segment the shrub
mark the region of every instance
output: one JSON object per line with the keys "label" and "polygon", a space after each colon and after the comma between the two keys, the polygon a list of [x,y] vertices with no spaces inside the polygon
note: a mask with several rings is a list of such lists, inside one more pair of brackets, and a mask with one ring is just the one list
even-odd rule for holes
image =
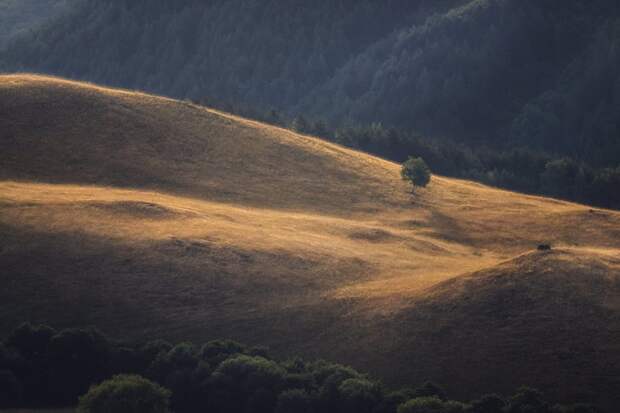
{"label": "shrub", "polygon": [[338,389],[341,397],[341,411],[355,413],[372,412],[374,408],[379,402],[381,398],[381,389],[377,384],[365,379],[351,378],[342,382]]}
{"label": "shrub", "polygon": [[317,384],[322,386],[329,385],[339,386],[344,380],[351,378],[364,378],[361,374],[352,368],[338,364],[322,361],[313,362],[309,367],[312,371],[313,376]]}
{"label": "shrub", "polygon": [[509,406],[507,410],[508,413],[546,413],[550,412],[550,408],[540,391],[526,387],[522,387],[518,391],[510,400]]}
{"label": "shrub", "polygon": [[118,375],[113,378],[91,388],[88,393],[80,398],[78,409],[78,413],[167,413],[169,404],[170,392],[162,387],[140,376],[134,375]]}
{"label": "shrub", "polygon": [[247,351],[246,347],[232,340],[215,340],[207,343],[201,348],[200,352],[202,359],[209,362],[213,366],[217,366],[223,361],[232,356],[246,353]]}
{"label": "shrub", "polygon": [[421,158],[408,157],[410,158],[402,165],[401,173],[402,179],[411,182],[413,189],[417,187],[426,187],[430,181],[431,175],[430,169],[424,160]]}
{"label": "shrub", "polygon": [[172,349],[173,345],[163,340],[154,340],[148,342],[141,347],[140,350],[144,359],[146,364],[150,364],[156,359],[159,354],[164,353],[168,353]]}
{"label": "shrub", "polygon": [[494,413],[503,412],[506,405],[506,403],[500,396],[493,394],[488,395],[484,395],[479,399],[472,402],[468,413]]}
{"label": "shrub", "polygon": [[380,404],[376,409],[376,413],[385,413],[387,412],[392,413],[396,412],[398,407],[414,397],[414,393],[413,389],[408,388],[404,388],[397,391],[390,392],[384,395],[382,400]]}
{"label": "shrub", "polygon": [[211,376],[211,410],[216,411],[272,411],[277,401],[277,395],[281,392],[286,372],[278,363],[259,357],[253,357],[245,355],[238,355],[221,363]]}
{"label": "shrub", "polygon": [[343,382],[350,379],[363,379],[362,375],[350,367],[319,361],[311,366],[312,372],[315,382],[319,388],[319,403],[322,411],[332,412],[333,411],[339,411],[341,399],[340,387]]}
{"label": "shrub", "polygon": [[211,412],[278,413],[347,413],[514,413],[597,413],[598,409],[584,404],[550,407],[539,391],[522,387],[516,395],[505,401],[499,396],[485,396],[466,405],[459,402],[447,400],[445,393],[440,387],[428,382],[414,389],[406,388],[396,392],[388,392],[379,381],[375,381],[350,367],[319,360],[310,363],[298,358],[282,362],[254,355],[265,353],[231,341],[211,341],[198,350],[193,344],[183,343],[174,346],[162,341],[154,341],[144,345],[109,340],[96,330],[69,329],[56,332],[50,328],[22,325],[6,341],[9,347],[0,342],[0,408],[67,406],[74,403],[81,394],[79,412],[166,412],[169,408],[177,413]]}
{"label": "shrub", "polygon": [[161,351],[148,369],[147,377],[161,384],[172,391],[171,406],[175,412],[183,413],[200,410],[201,405],[206,405],[207,383],[211,372],[209,365],[200,358],[196,349],[192,344],[182,343],[173,347],[167,352]]}
{"label": "shrub", "polygon": [[10,347],[17,349],[22,355],[29,358],[40,357],[44,356],[48,349],[48,347],[52,338],[56,333],[55,329],[45,326],[34,326],[28,323],[24,323],[14,330],[7,339],[6,344]]}
{"label": "shrub", "polygon": [[418,387],[414,389],[412,398],[416,398],[435,397],[441,400],[447,400],[447,396],[445,392],[442,388],[435,384],[431,382],[426,382]]}

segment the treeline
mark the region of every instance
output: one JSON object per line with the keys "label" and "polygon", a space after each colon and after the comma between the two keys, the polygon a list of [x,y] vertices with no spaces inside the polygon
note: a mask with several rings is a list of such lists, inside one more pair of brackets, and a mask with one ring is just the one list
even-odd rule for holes
{"label": "treeline", "polygon": [[371,153],[402,164],[410,156],[422,157],[434,173],[481,182],[493,186],[525,193],[544,195],[606,208],[620,209],[620,163],[615,167],[596,167],[568,156],[557,157],[542,151],[531,150],[526,147],[504,150],[485,145],[473,146],[444,139],[428,139],[415,132],[384,127],[381,123],[333,128],[329,127],[326,121],[312,120],[302,115],[290,119],[275,110],[261,112],[249,107],[226,105],[223,110],[303,133],[329,139],[341,145]]}
{"label": "treeline", "polygon": [[266,0],[120,0],[112,2],[88,0],[68,16],[15,42],[0,58],[5,70],[31,70],[195,100],[221,107],[227,104],[276,109],[290,117],[302,114],[327,120],[331,127],[378,123],[472,146],[484,145],[505,151],[516,146],[572,158],[595,169],[618,167],[620,154],[620,4],[617,0],[415,0],[344,0],[317,2]]}
{"label": "treeline", "polygon": [[[91,386],[118,374],[140,375],[170,390],[172,411],[179,413],[191,412],[296,413],[327,412],[376,413],[595,413],[597,409],[588,405],[551,406],[537,390],[522,387],[511,397],[487,395],[468,403],[451,400],[440,387],[428,382],[395,391],[389,389],[380,382],[349,367],[324,361],[309,362],[300,359],[280,360],[271,357],[266,349],[248,347],[232,341],[211,341],[199,347],[188,342],[175,345],[159,340],[140,344],[112,341],[95,329],[69,329],[57,331],[49,327],[24,324],[12,332],[0,346],[0,407],[32,407],[75,406],[79,396],[86,394]],[[136,382],[134,378],[120,377],[117,381]]]}
{"label": "treeline", "polygon": [[341,144],[366,151],[402,163],[408,154],[423,157],[435,173],[482,182],[494,186],[526,193],[544,195],[609,208],[620,208],[620,166],[596,168],[585,162],[566,156],[558,157],[524,147],[506,150],[483,146],[476,147],[443,140],[434,140],[426,139],[415,133],[387,129],[378,124],[337,129],[331,136],[333,140]]}

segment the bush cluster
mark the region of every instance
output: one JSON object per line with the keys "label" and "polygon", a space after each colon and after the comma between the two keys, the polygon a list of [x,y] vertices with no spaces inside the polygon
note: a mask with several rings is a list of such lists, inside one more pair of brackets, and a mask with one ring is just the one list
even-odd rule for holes
{"label": "bush cluster", "polygon": [[12,332],[0,346],[0,408],[74,406],[81,396],[79,408],[82,413],[117,412],[166,412],[168,408],[177,413],[209,412],[278,413],[476,413],[592,413],[598,411],[588,406],[552,406],[535,390],[524,388],[508,399],[491,394],[467,403],[449,400],[441,388],[431,383],[395,391],[388,388],[379,381],[346,366],[325,361],[279,360],[272,358],[265,349],[248,347],[233,341],[223,340],[211,341],[201,346],[188,343],[172,344],[160,340],[131,345],[110,340],[98,331],[91,329],[70,329],[57,331],[49,327],[24,324]]}

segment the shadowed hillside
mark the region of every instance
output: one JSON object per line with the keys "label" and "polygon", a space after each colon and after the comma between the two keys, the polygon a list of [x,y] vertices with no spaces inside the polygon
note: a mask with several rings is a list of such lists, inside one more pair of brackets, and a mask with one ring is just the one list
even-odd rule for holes
{"label": "shadowed hillside", "polygon": [[[509,391],[525,383],[543,388],[553,396],[571,399],[591,394],[610,406],[618,380],[618,289],[620,238],[620,213],[493,189],[474,183],[438,177],[412,197],[395,164],[316,139],[178,101],[51,78],[21,75],[0,77],[0,265],[3,287],[0,291],[0,330],[6,332],[25,319],[62,326],[95,325],[112,335],[134,338],[163,337],[173,340],[204,340],[223,337],[270,346],[285,353],[332,358],[378,372],[391,382],[435,380],[458,396],[476,396],[478,392]],[[550,242],[556,248],[548,253],[530,252],[541,242]],[[474,366],[488,355],[489,365]],[[557,374],[579,371],[580,377]]]}
{"label": "shadowed hillside", "polygon": [[437,375],[436,364],[445,366],[437,379],[445,383],[460,377],[462,385],[455,391],[463,398],[484,383],[494,383],[495,388],[505,392],[512,386],[515,376],[525,383],[536,382],[539,386],[557,394],[561,399],[578,398],[587,399],[595,394],[616,395],[605,401],[610,406],[618,406],[620,402],[616,390],[620,384],[620,316],[620,256],[617,250],[568,248],[546,252],[530,252],[488,269],[442,282],[426,291],[425,296],[395,317],[393,354],[407,354],[403,374],[416,375]]}

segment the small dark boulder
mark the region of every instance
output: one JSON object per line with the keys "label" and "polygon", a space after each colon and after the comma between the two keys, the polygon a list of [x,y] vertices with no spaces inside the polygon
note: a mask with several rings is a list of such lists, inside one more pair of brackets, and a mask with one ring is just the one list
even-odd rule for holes
{"label": "small dark boulder", "polygon": [[539,244],[537,248],[540,251],[548,251],[552,249],[551,245],[549,244]]}

